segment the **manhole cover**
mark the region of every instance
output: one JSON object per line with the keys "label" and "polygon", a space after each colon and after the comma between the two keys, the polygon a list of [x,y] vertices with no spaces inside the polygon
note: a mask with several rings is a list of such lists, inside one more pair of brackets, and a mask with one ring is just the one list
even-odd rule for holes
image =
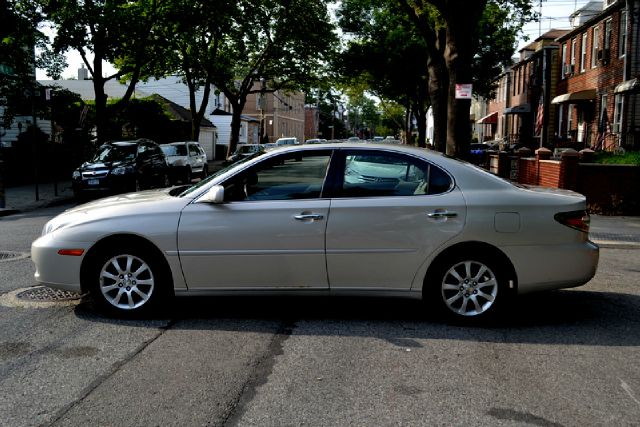
{"label": "manhole cover", "polygon": [[23,291],[16,294],[16,298],[23,300],[47,302],[67,301],[80,299],[83,295],[79,293],[68,291],[54,289],[44,286],[36,286]]}
{"label": "manhole cover", "polygon": [[22,259],[29,257],[28,253],[19,252],[5,251],[0,251],[0,262],[15,260]]}

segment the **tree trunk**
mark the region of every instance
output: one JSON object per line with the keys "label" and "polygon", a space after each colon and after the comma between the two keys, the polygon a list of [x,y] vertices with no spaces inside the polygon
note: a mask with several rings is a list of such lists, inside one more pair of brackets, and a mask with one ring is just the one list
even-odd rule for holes
{"label": "tree trunk", "polygon": [[431,102],[434,130],[432,143],[436,151],[445,152],[446,147],[447,129],[447,118],[449,78],[443,54],[446,36],[445,30],[440,30],[432,39],[433,50],[430,49],[430,54],[427,63],[428,79],[428,89]]}
{"label": "tree trunk", "polygon": [[[447,0],[439,8],[447,24],[446,29],[446,44],[444,56],[449,76],[449,98],[447,110],[448,114],[446,153],[449,155],[463,158],[467,156],[471,137],[470,116],[471,99],[455,99],[455,90],[456,84],[471,84],[473,78],[471,67],[474,51],[474,31],[485,7],[487,0],[477,0],[472,2],[461,0]],[[466,13],[460,13],[463,9]]]}
{"label": "tree trunk", "polygon": [[239,142],[239,137],[241,125],[241,117],[245,102],[240,99],[241,98],[236,98],[232,103],[233,110],[232,113],[231,130],[231,134],[227,156],[231,155],[235,152]]}

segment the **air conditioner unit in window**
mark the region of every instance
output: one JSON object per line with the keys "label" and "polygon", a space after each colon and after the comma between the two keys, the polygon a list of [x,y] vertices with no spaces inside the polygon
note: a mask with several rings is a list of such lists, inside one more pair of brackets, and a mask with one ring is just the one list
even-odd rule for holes
{"label": "air conditioner unit in window", "polygon": [[613,134],[614,133],[619,133],[620,131],[620,125],[619,123],[615,123],[611,126]]}
{"label": "air conditioner unit in window", "polygon": [[563,64],[563,75],[573,75],[574,65],[572,64]]}

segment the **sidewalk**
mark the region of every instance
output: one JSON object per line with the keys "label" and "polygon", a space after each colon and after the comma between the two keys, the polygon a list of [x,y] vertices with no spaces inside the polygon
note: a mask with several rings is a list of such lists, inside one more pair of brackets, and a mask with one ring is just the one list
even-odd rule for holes
{"label": "sidewalk", "polygon": [[0,217],[17,213],[29,211],[52,205],[73,202],[73,193],[70,181],[62,181],[57,183],[57,196],[54,183],[41,183],[38,187],[38,200],[36,200],[35,185],[33,184],[18,186],[14,186],[5,188],[5,207],[0,209]]}

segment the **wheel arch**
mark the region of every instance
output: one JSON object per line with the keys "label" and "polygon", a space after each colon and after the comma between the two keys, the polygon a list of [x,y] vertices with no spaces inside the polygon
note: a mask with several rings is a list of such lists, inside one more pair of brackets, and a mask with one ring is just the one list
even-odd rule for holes
{"label": "wheel arch", "polygon": [[87,252],[83,259],[80,270],[80,278],[81,290],[84,294],[89,291],[86,287],[88,282],[86,279],[90,271],[91,264],[100,251],[116,244],[128,247],[134,247],[142,249],[146,252],[151,253],[154,258],[159,261],[163,270],[163,280],[167,280],[167,285],[173,293],[173,278],[169,264],[162,251],[152,242],[145,238],[138,235],[121,233],[108,236],[101,239],[92,246]]}
{"label": "wheel arch", "polygon": [[426,287],[430,285],[430,281],[433,280],[437,270],[444,261],[454,256],[471,253],[479,253],[483,256],[495,257],[496,260],[503,269],[503,273],[505,273],[507,281],[513,281],[509,286],[511,292],[516,293],[518,285],[517,274],[512,262],[504,252],[495,246],[488,243],[475,241],[459,242],[446,248],[436,256],[430,264],[425,275],[423,282],[423,294]]}

